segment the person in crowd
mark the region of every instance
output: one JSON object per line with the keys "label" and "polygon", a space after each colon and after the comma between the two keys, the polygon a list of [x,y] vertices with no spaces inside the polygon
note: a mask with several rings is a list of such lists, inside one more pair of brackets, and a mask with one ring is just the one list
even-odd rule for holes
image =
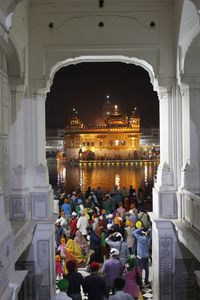
{"label": "person in crowd", "polygon": [[132,222],[132,226],[135,227],[135,223],[136,223],[138,219],[137,215],[138,211],[135,206],[135,204],[131,204],[130,209],[128,213],[128,219]]}
{"label": "person in crowd", "polygon": [[89,186],[86,191],[85,194],[85,198],[88,198],[91,192],[91,187]]}
{"label": "person in crowd", "polygon": [[90,193],[89,197],[91,205],[92,210],[93,209],[97,206],[98,206],[98,200],[94,192],[94,191],[93,189]]}
{"label": "person in crowd", "polygon": [[70,199],[71,209],[74,210],[75,209],[77,196],[76,191],[74,191],[73,190],[72,195]]}
{"label": "person in crowd", "polygon": [[55,261],[56,277],[58,279],[62,279],[63,274],[63,270],[62,266],[61,257],[58,253],[56,256],[55,254]]}
{"label": "person in crowd", "polygon": [[88,244],[86,239],[82,234],[80,230],[77,230],[76,233],[76,235],[74,239],[74,242],[78,244],[82,250],[83,255],[86,256],[88,252]]}
{"label": "person in crowd", "polygon": [[81,231],[82,235],[86,237],[87,235],[88,219],[86,215],[85,214],[84,210],[83,210],[79,213],[81,214],[77,222],[77,229],[79,229]]}
{"label": "person in crowd", "polygon": [[118,206],[119,204],[122,200],[122,198],[120,192],[116,187],[112,193],[112,196],[114,203],[115,208],[117,204]]}
{"label": "person in crowd", "polygon": [[105,241],[110,247],[111,248],[116,248],[119,252],[119,258],[123,264],[124,264],[127,259],[130,255],[126,241],[125,243],[122,236],[119,232],[114,232],[114,233],[109,235],[105,240]]}
{"label": "person in crowd", "polygon": [[71,210],[70,199],[66,198],[65,197],[64,203],[61,208],[64,212],[67,219],[68,221],[71,216]]}
{"label": "person in crowd", "polygon": [[61,279],[63,280],[59,280],[57,283],[57,287],[61,290],[60,291],[54,298],[54,300],[73,300],[72,298],[67,295],[67,291],[69,284],[69,282],[65,279]]}
{"label": "person in crowd", "polygon": [[131,184],[129,190],[128,194],[128,198],[129,206],[133,203],[135,203],[136,192],[132,185]]}
{"label": "person in crowd", "polygon": [[124,219],[121,218],[118,213],[117,214],[114,219],[113,222],[114,220],[114,224],[112,225],[112,229],[113,228],[115,232],[119,232],[122,236],[124,240],[125,236],[125,228]]}
{"label": "person in crowd", "polygon": [[60,253],[61,259],[65,260],[66,256],[66,243],[65,238],[62,237],[60,241],[60,245],[58,246],[57,251],[61,252]]}
{"label": "person in crowd", "polygon": [[124,286],[125,284],[125,280],[121,277],[117,277],[116,279],[115,277],[114,284],[115,291],[116,291],[114,295],[109,296],[109,300],[133,300],[133,298],[130,294],[123,291]]}
{"label": "person in crowd", "polygon": [[69,286],[67,294],[74,300],[82,300],[81,291],[81,286],[83,287],[84,278],[83,277],[81,273],[77,271],[77,264],[75,260],[69,260],[66,262],[66,266],[68,273],[67,275],[64,275],[64,279],[65,279],[69,282]]}
{"label": "person in crowd", "polygon": [[139,294],[139,287],[136,280],[137,276],[141,277],[141,272],[138,266],[137,265],[137,260],[135,256],[130,256],[127,260],[125,266],[125,268],[123,276],[125,280],[125,285],[123,289],[124,292],[128,293],[132,296],[134,300],[138,300]]}
{"label": "person in crowd", "polygon": [[106,243],[105,240],[108,236],[107,222],[104,222],[105,220],[107,221],[107,219],[102,216],[104,215],[101,215],[100,218],[100,222],[98,222],[102,225],[99,226],[101,230],[101,236],[100,234],[101,244],[101,253],[103,260],[109,258],[109,247]]}
{"label": "person in crowd", "polygon": [[138,189],[137,200],[137,207],[139,213],[143,208],[144,202],[144,191],[142,187],[140,185]]}
{"label": "person in crowd", "polygon": [[134,251],[135,237],[133,237],[133,228],[132,223],[128,218],[126,221],[126,225],[125,229],[126,233],[126,241],[129,251],[130,255],[133,254]]}
{"label": "person in crowd", "polygon": [[110,195],[107,193],[103,199],[102,204],[103,209],[105,209],[106,214],[110,214],[111,213],[112,201]]}
{"label": "person in crowd", "polygon": [[111,248],[110,253],[110,258],[104,261],[101,271],[101,273],[105,275],[106,282],[108,293],[111,289],[114,294],[114,282],[115,278],[121,276],[123,272],[123,265],[121,261],[119,259],[119,253],[118,249],[114,248]]}
{"label": "person in crowd", "polygon": [[140,212],[139,211],[137,215],[138,219],[139,220],[140,220],[143,226],[142,227],[148,228],[150,224],[149,216],[148,215],[146,210],[144,209],[143,208]]}
{"label": "person in crowd", "polygon": [[85,294],[87,294],[88,298],[88,300],[105,300],[108,296],[106,285],[106,282],[104,277],[98,273],[99,267],[99,263],[93,261],[90,265],[91,274],[90,275],[85,277],[84,279],[83,288]]}
{"label": "person in crowd", "polygon": [[123,187],[120,191],[121,196],[122,200],[121,203],[122,201],[123,207],[125,205],[125,201],[128,195],[128,191],[127,191],[126,187]]}
{"label": "person in crowd", "polygon": [[56,248],[59,247],[60,243],[60,241],[64,233],[64,231],[60,224],[60,219],[57,219],[55,223],[55,238]]}
{"label": "person in crowd", "polygon": [[75,211],[73,211],[71,216],[70,225],[70,238],[73,239],[75,238],[77,229],[77,221],[78,223],[77,214]]}
{"label": "person in crowd", "polygon": [[144,270],[145,272],[145,285],[149,285],[149,252],[151,240],[151,238],[149,230],[147,228],[141,227],[143,228],[135,229],[133,232],[133,234],[137,240],[137,252],[138,266],[140,267],[141,271]]}
{"label": "person in crowd", "polygon": [[88,265],[90,258],[90,257],[93,253],[94,254],[96,259],[95,260],[100,262],[102,261],[101,250],[101,239],[100,237],[101,233],[101,229],[98,227],[97,226],[95,230],[92,229],[92,227],[88,227],[88,233],[90,237],[89,242],[89,247],[90,249],[88,258],[87,263]]}
{"label": "person in crowd", "polygon": [[66,234],[68,233],[68,225],[66,219],[68,218],[66,218],[64,210],[61,210],[58,218],[60,220],[60,224],[63,229],[65,235]]}
{"label": "person in crowd", "polygon": [[120,201],[118,206],[117,211],[118,212],[120,217],[123,219],[125,216],[126,211],[124,207],[123,206],[122,201]]}
{"label": "person in crowd", "polygon": [[80,246],[76,243],[75,242],[74,240],[70,239],[67,241],[66,248],[67,256],[67,260],[74,260],[79,264],[83,263],[84,261],[85,263],[85,256],[83,256],[82,250]]}
{"label": "person in crowd", "polygon": [[100,209],[102,206],[103,192],[100,187],[97,187],[97,188],[94,192],[97,198],[97,199]]}

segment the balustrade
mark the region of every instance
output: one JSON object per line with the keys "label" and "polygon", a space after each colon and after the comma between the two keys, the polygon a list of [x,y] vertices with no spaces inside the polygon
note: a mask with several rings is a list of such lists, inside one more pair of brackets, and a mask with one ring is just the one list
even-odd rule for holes
{"label": "balustrade", "polygon": [[200,217],[199,219],[200,211],[200,194],[195,194],[190,191],[186,190],[183,190],[182,193],[182,219],[186,221],[193,227],[199,231],[200,231]]}

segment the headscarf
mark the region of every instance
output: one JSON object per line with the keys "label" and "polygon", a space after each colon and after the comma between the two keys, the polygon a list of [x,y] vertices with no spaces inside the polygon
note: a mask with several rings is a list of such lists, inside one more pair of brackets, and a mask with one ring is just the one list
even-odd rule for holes
{"label": "headscarf", "polygon": [[66,290],[68,289],[69,284],[68,280],[64,279],[60,280],[57,282],[58,289],[59,288],[61,291]]}
{"label": "headscarf", "polygon": [[130,271],[135,268],[137,264],[137,260],[135,256],[134,255],[130,255],[132,256],[129,256],[127,260],[125,265],[128,270],[129,271]]}
{"label": "headscarf", "polygon": [[84,262],[85,260],[85,258],[83,256],[81,247],[71,239],[69,239],[66,245],[67,255],[67,260],[75,260],[78,264]]}
{"label": "headscarf", "polygon": [[76,233],[76,235],[74,239],[74,242],[80,246],[82,250],[84,250],[88,248],[88,246],[87,242],[85,238],[82,234],[80,230],[77,230]]}

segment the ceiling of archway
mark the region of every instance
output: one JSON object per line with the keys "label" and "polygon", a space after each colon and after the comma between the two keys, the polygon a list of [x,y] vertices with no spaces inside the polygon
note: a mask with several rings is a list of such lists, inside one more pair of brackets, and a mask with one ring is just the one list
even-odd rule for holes
{"label": "ceiling of archway", "polygon": [[23,0],[0,0],[0,5],[1,9],[6,17],[8,15],[14,11],[15,7],[18,3],[22,1]]}
{"label": "ceiling of archway", "polygon": [[185,62],[184,73],[185,75],[196,76],[200,76],[200,63],[199,59],[200,47],[200,33],[194,40],[191,45],[187,53],[186,52]]}

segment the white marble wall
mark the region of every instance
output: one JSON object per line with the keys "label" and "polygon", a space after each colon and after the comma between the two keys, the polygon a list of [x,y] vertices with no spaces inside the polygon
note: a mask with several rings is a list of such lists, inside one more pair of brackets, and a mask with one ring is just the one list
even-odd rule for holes
{"label": "white marble wall", "polygon": [[[11,274],[14,270],[13,249],[13,233],[5,216],[9,217],[16,222],[27,221],[34,227],[36,223],[47,222],[37,226],[27,264],[30,278],[34,278],[35,300],[53,298],[53,269],[53,228],[50,222],[53,210],[49,200],[52,196],[45,159],[45,90],[52,82],[54,74],[61,66],[86,61],[121,61],[125,63],[134,63],[143,67],[148,71],[153,88],[159,91],[160,106],[161,162],[158,171],[157,181],[154,188],[154,212],[157,218],[153,225],[153,237],[154,291],[156,300],[185,299],[180,290],[181,278],[174,278],[175,264],[178,271],[184,271],[182,262],[184,258],[177,254],[177,238],[170,220],[179,217],[183,228],[177,222],[176,229],[178,237],[186,246],[192,233],[196,232],[193,228],[199,229],[198,213],[199,209],[199,200],[186,193],[182,195],[182,188],[189,189],[191,193],[199,193],[200,180],[199,162],[200,132],[199,117],[200,113],[199,98],[199,39],[192,43],[195,36],[200,32],[198,12],[195,5],[198,1],[184,1],[182,14],[182,1],[176,1],[176,12],[172,1],[151,1],[147,4],[128,0],[120,1],[105,1],[104,8],[98,8],[98,1],[62,1],[52,0],[50,6],[48,0],[32,0],[29,7],[29,1],[14,1],[10,0],[0,3],[0,39],[4,52],[0,49],[0,188],[0,234],[0,292],[4,300],[10,300],[14,289],[8,287],[8,283],[14,283]],[[176,88],[176,77],[179,81],[184,71],[190,79],[184,80],[188,86],[186,94],[182,89],[177,99]],[[12,28],[5,23],[6,17],[16,5]],[[199,253],[193,239],[194,256]],[[186,230],[185,222],[189,223],[190,231]],[[16,249],[15,258],[22,253]],[[104,27],[99,27],[99,21],[104,22]],[[177,283],[179,292],[175,293]],[[160,88],[155,86],[158,80]],[[155,26],[150,26],[153,20]],[[35,221],[33,226],[30,219]],[[10,90],[8,83],[12,83]],[[53,22],[53,27],[48,26]],[[24,87],[19,89],[20,84]],[[194,239],[198,241],[198,236]]]}

